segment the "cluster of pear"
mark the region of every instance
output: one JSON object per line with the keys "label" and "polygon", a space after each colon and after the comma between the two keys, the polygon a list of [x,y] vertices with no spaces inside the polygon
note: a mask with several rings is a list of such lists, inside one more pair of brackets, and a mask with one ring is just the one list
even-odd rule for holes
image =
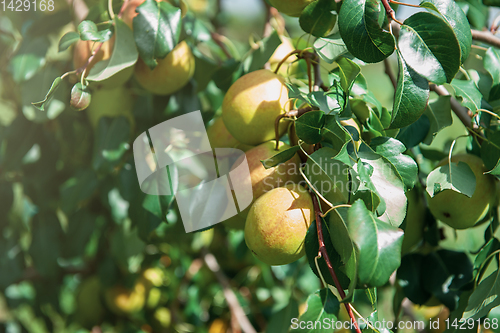
{"label": "cluster of pear", "polygon": [[[193,76],[195,65],[194,57],[189,46],[185,41],[181,41],[163,59],[157,59],[157,65],[152,71],[140,57],[135,65],[122,70],[106,80],[98,82],[92,82],[89,86],[92,93],[86,95],[85,99],[80,98],[80,94],[72,97],[71,105],[78,111],[87,109],[88,115],[92,124],[96,126],[101,117],[110,117],[125,116],[134,128],[134,120],[132,114],[132,108],[134,104],[134,96],[125,85],[133,76],[138,84],[147,91],[157,95],[168,95],[176,92],[185,86]],[[91,70],[98,62],[110,59],[114,51],[115,41],[114,34],[111,39],[103,43],[91,59],[93,50],[99,47],[92,41],[84,41],[80,40],[73,46],[73,64],[75,69],[86,68],[85,75],[87,76]],[[128,27],[133,30],[133,19],[137,15],[136,8],[146,0],[133,0],[128,2],[121,14],[121,18]],[[185,15],[187,8],[181,0],[181,14]],[[90,58],[90,63],[86,64]]]}
{"label": "cluster of pear", "polygon": [[[244,151],[249,167],[250,177],[234,175],[238,179],[252,187],[253,200],[251,205],[237,215],[224,222],[228,226],[239,229],[244,229],[246,242],[249,248],[258,259],[270,265],[283,265],[297,260],[305,254],[304,241],[309,225],[315,219],[312,199],[309,193],[300,183],[302,179],[300,172],[301,158],[296,154],[284,163],[266,169],[261,161],[269,158],[290,146],[280,141],[276,151],[275,131],[274,126],[276,118],[289,109],[288,91],[283,76],[264,69],[248,73],[234,82],[225,95],[222,105],[222,115],[211,123],[207,131],[209,139],[213,148],[238,148]],[[290,123],[282,121],[279,127],[280,136],[285,133]],[[240,165],[241,161],[235,161],[235,165]]]}
{"label": "cluster of pear", "polygon": [[[93,326],[98,325],[104,320],[108,309],[115,315],[126,317],[136,314],[146,308],[150,309],[154,311],[153,317],[157,319],[153,324],[157,326],[165,327],[171,324],[162,319],[170,315],[169,310],[162,306],[162,296],[160,288],[164,284],[165,278],[164,272],[158,267],[153,267],[144,270],[131,288],[128,288],[120,284],[109,287],[104,286],[97,275],[93,275],[86,278],[79,286],[76,297],[76,306],[75,318],[79,324],[86,328],[91,329]],[[167,309],[168,315],[164,314]]]}

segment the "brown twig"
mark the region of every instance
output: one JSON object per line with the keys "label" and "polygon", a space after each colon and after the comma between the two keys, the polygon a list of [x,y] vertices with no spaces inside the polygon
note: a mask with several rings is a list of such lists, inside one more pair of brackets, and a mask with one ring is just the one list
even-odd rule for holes
{"label": "brown twig", "polygon": [[[333,268],[325,246],[323,233],[322,230],[322,223],[321,212],[317,198],[315,193],[311,192],[311,195],[313,203],[315,214],[319,245],[318,256],[323,257],[327,265],[336,287],[342,299],[345,299],[346,295],[341,285]],[[344,305],[354,326],[357,333],[361,333],[361,331],[354,316],[353,312],[349,303],[345,301]]]}
{"label": "brown twig", "polygon": [[79,75],[84,72],[93,60],[101,48],[104,43],[101,42],[92,52],[91,56],[87,59],[87,61],[84,65],[79,68],[75,70],[77,75]]}
{"label": "brown twig", "polygon": [[392,8],[389,3],[389,0],[382,0],[382,3],[387,14],[391,19],[401,25],[403,25],[403,23],[396,19],[395,15],[395,11]]}
{"label": "brown twig", "polygon": [[216,259],[206,248],[202,248],[202,256],[204,261],[206,265],[215,275],[221,286],[223,290],[224,295],[231,313],[232,318],[234,317],[237,321],[243,332],[248,333],[257,333],[255,329],[250,322],[247,317],[238,301],[237,297],[231,288],[228,278],[225,275],[220,269],[219,265]]}
{"label": "brown twig", "polygon": [[481,31],[472,29],[471,31],[472,35],[472,39],[478,41],[491,45],[495,47],[500,48],[500,38],[497,37],[490,32],[488,31]]}
{"label": "brown twig", "polygon": [[227,49],[225,44],[223,43],[221,39],[221,35],[215,32],[211,32],[211,36],[214,41],[221,49],[228,59],[234,58],[232,56]]}
{"label": "brown twig", "polygon": [[393,72],[389,62],[387,58],[385,59],[384,60],[384,65],[385,73],[389,78],[395,90],[397,89],[397,81],[395,76]]}

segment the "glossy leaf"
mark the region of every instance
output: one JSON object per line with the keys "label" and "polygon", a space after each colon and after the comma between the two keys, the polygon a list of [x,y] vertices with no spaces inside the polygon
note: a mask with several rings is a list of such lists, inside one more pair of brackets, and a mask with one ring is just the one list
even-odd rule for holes
{"label": "glossy leaf", "polygon": [[261,160],[262,165],[267,169],[274,167],[291,159],[296,153],[296,152],[300,150],[300,148],[298,145],[291,147],[281,151],[269,158],[265,160]]}
{"label": "glossy leaf", "polygon": [[351,141],[350,133],[346,130],[344,126],[342,126],[335,116],[331,115],[325,115],[325,121],[324,126],[322,130],[322,134],[323,140],[331,144],[333,148],[339,150],[347,142]]}
{"label": "glossy leaf", "polygon": [[451,27],[442,18],[432,14],[423,12],[418,12],[405,20],[401,28],[398,44],[399,49],[406,63],[416,72],[431,82],[438,84],[449,83],[458,71],[460,64],[460,47],[456,37]]}
{"label": "glossy leaf", "polygon": [[59,52],[61,52],[67,49],[73,44],[80,40],[80,35],[75,32],[71,31],[66,33],[66,34],[62,36],[59,42],[58,48]]}
{"label": "glossy leaf", "polygon": [[471,198],[476,188],[476,181],[475,176],[468,164],[464,162],[452,162],[452,163],[441,166],[435,169],[427,176],[426,189],[427,193],[432,197],[445,190],[452,190],[456,192],[461,193]]}
{"label": "glossy leaf", "polygon": [[181,10],[166,2],[157,2],[153,0],[147,0],[138,6],[136,10],[138,14],[133,20],[133,37],[141,58],[146,63],[150,69],[154,69],[157,64],[156,59],[163,59],[176,46],[179,40],[181,29]]}
{"label": "glossy leaf", "polygon": [[484,68],[488,71],[493,79],[493,84],[490,91],[488,99],[490,101],[496,100],[500,99],[500,52],[497,48],[489,47],[483,59]]}
{"label": "glossy leaf", "polygon": [[134,65],[138,58],[138,54],[136,46],[134,42],[132,32],[128,26],[120,19],[116,18],[115,21],[115,35],[116,35],[112,53],[110,59],[98,62],[90,71],[87,80],[92,81],[102,81],[109,78],[117,73]]}
{"label": "glossy leaf", "polygon": [[361,71],[360,67],[355,63],[347,58],[343,57],[337,60],[339,68],[340,84],[344,92],[348,93],[357,76],[358,76]]}
{"label": "glossy leaf", "polygon": [[335,4],[332,6],[331,2],[327,0],[319,0],[310,3],[305,7],[301,14],[299,18],[299,22],[300,26],[305,32],[317,37],[323,37],[329,33],[333,28],[337,20],[337,14],[331,12],[336,8],[331,8],[336,6]]}
{"label": "glossy leaf", "polygon": [[452,125],[452,116],[451,112],[450,96],[439,96],[437,100],[430,101],[425,112],[424,113],[428,118],[430,122],[430,128],[423,142],[426,144],[430,144],[433,140],[436,134],[442,129],[448,126]]}
{"label": "glossy leaf", "polygon": [[317,39],[314,43],[314,48],[321,58],[328,63],[332,63],[340,56],[347,52],[347,48],[343,40],[338,32],[329,36]]}
{"label": "glossy leaf", "polygon": [[33,40],[25,39],[18,48],[16,54],[10,59],[9,70],[12,74],[14,81],[19,83],[30,79],[45,65],[46,61],[45,57],[49,47],[49,40],[45,37],[39,37]]}
{"label": "glossy leaf", "polygon": [[112,31],[110,29],[106,29],[101,31],[98,30],[97,25],[93,22],[89,20],[85,20],[80,23],[77,28],[81,40],[86,41],[104,42],[110,39],[112,35]]}
{"label": "glossy leaf", "polygon": [[339,14],[338,26],[340,34],[349,52],[356,57],[366,62],[371,63],[382,61],[394,52],[395,41],[393,36],[389,33],[382,30],[379,23],[379,19],[381,16],[381,12],[385,12],[381,3],[375,0],[348,0],[343,2]]}
{"label": "glossy leaf", "polygon": [[407,126],[418,120],[425,110],[429,96],[429,86],[427,80],[414,71],[411,67],[407,66],[399,51],[397,51],[399,68],[397,87],[394,97],[392,116],[390,128],[399,128]]}
{"label": "glossy leaf", "polygon": [[[297,319],[297,325],[293,325],[294,321],[292,320],[291,328],[289,332],[302,333],[324,333],[331,332],[338,317],[340,308],[340,304],[336,296],[331,292],[329,288],[325,288],[314,292],[316,293],[310,295],[307,299],[305,312]],[[317,328],[316,322],[322,323],[321,328]],[[296,329],[295,326],[299,326]]]}
{"label": "glossy leaf", "polygon": [[464,12],[454,0],[425,0],[420,3],[420,7],[431,9],[439,13],[448,23],[452,28],[458,40],[461,52],[461,58],[460,63],[463,64],[468,57],[471,49],[472,40],[472,36],[469,24],[468,23],[467,18]]}
{"label": "glossy leaf", "polygon": [[54,95],[62,81],[62,77],[57,77],[53,82],[50,88],[45,97],[42,101],[32,103],[33,106],[42,111],[45,111],[46,104],[50,101],[50,98]]}
{"label": "glossy leaf", "polygon": [[477,319],[481,318],[488,314],[489,311],[500,304],[500,269],[498,269],[481,281],[474,290],[469,299],[468,305],[464,313],[464,319],[470,318]]}
{"label": "glossy leaf", "polygon": [[361,200],[357,200],[349,209],[347,217],[347,227],[351,238],[357,249],[358,261],[358,278],[359,283],[368,285],[374,287],[384,285],[395,270],[399,267],[401,259],[401,247],[403,239],[403,231],[395,227],[376,218],[373,213],[369,211]]}
{"label": "glossy leaf", "polygon": [[321,134],[321,130],[324,124],[325,119],[324,117],[325,115],[323,111],[312,111],[304,114],[298,118],[295,122],[297,136],[302,140],[309,144],[315,144],[321,141],[322,136]]}
{"label": "glossy leaf", "polygon": [[481,156],[484,162],[486,168],[490,174],[495,175],[500,175],[500,133],[497,132],[492,134],[487,137],[488,140],[483,143],[480,150]]}
{"label": "glossy leaf", "polygon": [[463,80],[453,79],[451,85],[455,91],[455,96],[460,98],[457,100],[461,100],[461,104],[468,108],[473,112],[481,108],[482,95],[476,85],[474,81],[470,80]]}
{"label": "glossy leaf", "polygon": [[396,139],[400,141],[408,148],[412,148],[416,146],[420,143],[424,141],[428,134],[430,127],[430,122],[428,117],[424,114],[415,122],[408,126],[401,128],[397,134]]}

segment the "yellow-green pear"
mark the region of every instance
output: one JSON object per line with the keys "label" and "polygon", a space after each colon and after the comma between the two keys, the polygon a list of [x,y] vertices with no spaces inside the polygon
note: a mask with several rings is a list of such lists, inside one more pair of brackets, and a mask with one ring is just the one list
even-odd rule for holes
{"label": "yellow-green pear", "polygon": [[[252,187],[254,201],[266,192],[270,191],[275,188],[300,182],[302,179],[300,172],[300,157],[296,154],[289,160],[277,166],[266,169],[261,162],[290,147],[286,144],[280,141],[279,144],[279,150],[275,150],[276,146],[276,142],[271,140],[248,150],[245,154],[247,161],[250,175],[250,179],[244,175],[239,173],[240,170],[236,169],[232,172],[234,179],[239,179],[242,184]],[[225,222],[226,226],[236,229],[243,229],[249,209],[247,208]],[[233,166],[238,166],[242,159],[238,159]]]}
{"label": "yellow-green pear", "polygon": [[113,286],[105,291],[104,296],[107,305],[110,310],[117,314],[122,315],[128,315],[136,313],[142,310],[144,306],[146,297],[146,288],[142,282],[140,280],[135,284],[133,289],[128,289],[120,285]]}
{"label": "yellow-green pear", "polygon": [[225,125],[223,121],[222,117],[217,117],[208,125],[207,130],[207,135],[210,142],[212,148],[236,148],[246,152],[254,146],[247,145],[242,143],[237,140],[230,134]]}
{"label": "yellow-green pear", "polygon": [[[295,50],[295,48],[292,43],[290,39],[286,37],[281,37],[282,42],[276,49],[269,59],[270,66],[272,71],[274,72],[281,61],[291,52]],[[295,55],[291,55],[293,56],[288,57],[285,61],[280,67],[278,74],[286,77],[286,76],[294,74],[298,71],[299,64]]]}
{"label": "yellow-green pear", "polygon": [[112,89],[99,89],[92,92],[92,96],[90,104],[86,110],[89,119],[93,127],[97,128],[99,121],[102,117],[112,117],[125,116],[129,121],[132,131],[135,125],[135,120],[132,111],[134,103],[134,97],[128,89],[124,86],[120,86]]}
{"label": "yellow-green pear", "polygon": [[101,302],[100,297],[102,293],[100,279],[96,276],[91,276],[84,280],[77,291],[76,302],[77,310],[76,308],[75,318],[78,323],[84,327],[89,329],[94,326],[100,324],[105,313],[105,310]]}
{"label": "yellow-green pear", "polygon": [[[474,193],[470,198],[465,195],[449,189],[440,192],[433,197],[428,196],[428,202],[429,208],[435,218],[456,229],[465,229],[474,226],[480,220],[485,217],[494,201],[495,197],[496,180],[492,175],[482,173],[486,171],[482,159],[472,154],[457,154],[452,157],[451,162],[463,162],[467,163],[473,172],[476,178],[476,185]],[[437,165],[440,166],[448,164],[448,158],[445,158]]]}
{"label": "yellow-green pear", "polygon": [[402,245],[402,255],[407,253],[416,245],[420,242],[423,236],[424,232],[426,213],[426,206],[422,196],[421,197],[415,188],[410,191],[406,193],[407,201],[407,213],[405,218],[406,222],[406,226],[404,232],[404,239]]}
{"label": "yellow-green pear", "polygon": [[315,0],[269,0],[269,3],[274,7],[280,12],[287,15],[294,17],[299,17],[305,7],[310,3]]}
{"label": "yellow-green pear", "polygon": [[[279,115],[288,111],[290,104],[288,101],[288,89],[285,84],[283,77],[268,70],[263,69],[248,73],[234,82],[228,90],[223,100],[222,109],[222,117],[227,129],[238,141],[248,145],[256,145],[275,138],[275,120]],[[280,135],[285,132],[288,125],[286,121],[281,121],[279,129]]]}
{"label": "yellow-green pear", "polygon": [[297,260],[305,254],[304,241],[307,230],[314,219],[314,210],[311,196],[305,188],[297,184],[289,184],[284,187],[276,188],[264,194],[255,201],[250,209],[245,226],[245,238],[247,246],[258,259],[269,265],[281,265],[288,264]]}
{"label": "yellow-green pear", "polygon": [[169,95],[179,90],[186,85],[194,74],[195,60],[190,48],[186,42],[182,40],[164,59],[157,59],[157,66],[152,70],[139,58],[136,64],[134,72],[138,83],[147,90],[158,95]]}

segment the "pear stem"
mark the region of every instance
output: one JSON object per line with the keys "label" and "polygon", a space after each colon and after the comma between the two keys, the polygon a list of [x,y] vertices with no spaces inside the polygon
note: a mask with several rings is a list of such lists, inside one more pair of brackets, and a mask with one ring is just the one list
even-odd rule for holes
{"label": "pear stem", "polygon": [[[321,212],[317,198],[315,194],[311,192],[311,195],[313,203],[315,214],[319,245],[318,256],[323,257],[326,263],[330,273],[332,277],[336,287],[342,299],[345,299],[346,295],[343,289],[333,268],[325,246],[323,233],[321,220],[322,222]],[[357,333],[361,333],[361,331],[354,316],[352,309],[349,302],[345,302],[344,305],[354,326]]]}

